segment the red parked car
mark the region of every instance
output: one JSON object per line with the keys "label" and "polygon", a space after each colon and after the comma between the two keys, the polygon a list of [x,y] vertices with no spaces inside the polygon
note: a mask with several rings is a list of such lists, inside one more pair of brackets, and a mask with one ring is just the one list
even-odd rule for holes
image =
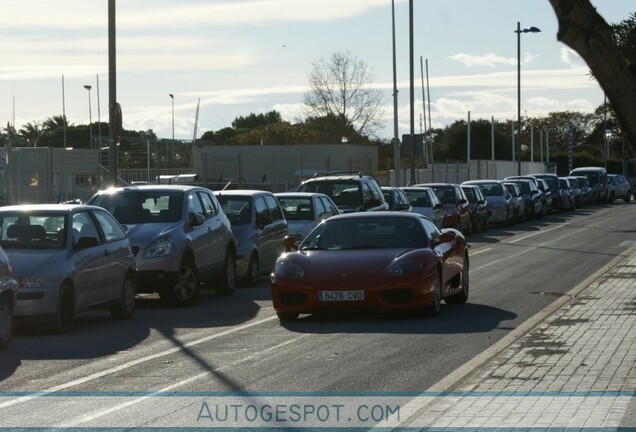
{"label": "red parked car", "polygon": [[418,184],[414,187],[428,187],[432,188],[440,200],[445,211],[444,222],[444,228],[454,228],[469,236],[473,233],[473,228],[471,214],[467,197],[459,184],[443,183],[427,183],[425,184]]}
{"label": "red parked car", "polygon": [[419,214],[404,212],[367,212],[338,215],[327,219],[312,231],[298,247],[291,237],[286,237],[285,245],[294,250],[279,257],[271,276],[273,305],[281,321],[297,319],[300,314],[313,313],[323,309],[364,308],[387,311],[406,310],[420,310],[431,315],[438,315],[442,298],[447,303],[466,303],[469,291],[469,261],[467,245],[464,236],[455,229],[440,229],[429,219]]}

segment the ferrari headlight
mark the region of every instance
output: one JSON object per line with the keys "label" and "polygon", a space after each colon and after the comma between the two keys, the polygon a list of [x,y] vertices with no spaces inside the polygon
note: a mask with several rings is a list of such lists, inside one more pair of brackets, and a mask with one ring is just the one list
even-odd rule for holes
{"label": "ferrari headlight", "polygon": [[30,276],[28,277],[19,278],[18,280],[19,288],[40,288],[44,286],[44,279],[43,277],[35,276]]}
{"label": "ferrari headlight", "polygon": [[287,261],[277,261],[273,273],[275,277],[287,278],[296,279],[302,279],[304,276],[304,269],[299,265],[295,263]]}
{"label": "ferrari headlight", "polygon": [[405,261],[401,261],[396,263],[391,266],[387,273],[391,277],[401,277],[409,275],[418,271],[422,269],[423,265],[420,261],[414,260],[407,260]]}
{"label": "ferrari headlight", "polygon": [[164,256],[172,254],[173,248],[173,243],[171,238],[167,237],[164,237],[157,240],[146,247],[144,254],[144,258],[152,258]]}

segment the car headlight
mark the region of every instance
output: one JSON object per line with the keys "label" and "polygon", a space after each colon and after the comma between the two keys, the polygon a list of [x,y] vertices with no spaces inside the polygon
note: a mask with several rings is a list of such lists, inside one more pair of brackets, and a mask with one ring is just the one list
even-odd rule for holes
{"label": "car headlight", "polygon": [[387,275],[391,277],[400,277],[409,275],[418,271],[422,269],[424,264],[419,261],[415,260],[404,260],[406,261],[401,261],[394,264],[388,269]]}
{"label": "car headlight", "polygon": [[172,254],[173,249],[173,240],[167,237],[164,237],[157,240],[146,247],[144,254],[144,258],[151,258],[164,256]]}
{"label": "car headlight", "polygon": [[44,286],[44,278],[37,276],[30,276],[26,277],[18,278],[18,287],[23,289],[26,288],[40,288]]}
{"label": "car headlight", "polygon": [[273,274],[275,278],[278,277],[296,279],[300,279],[304,277],[304,269],[299,265],[293,262],[281,260],[276,262]]}

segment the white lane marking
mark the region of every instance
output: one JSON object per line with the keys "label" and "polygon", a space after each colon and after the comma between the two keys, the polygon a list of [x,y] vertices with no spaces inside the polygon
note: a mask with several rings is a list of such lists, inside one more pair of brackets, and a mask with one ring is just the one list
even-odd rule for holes
{"label": "white lane marking", "polygon": [[[70,422],[54,426],[54,428],[65,428],[74,427],[97,419],[106,415],[120,410],[144,401],[156,395],[170,391],[193,382],[210,374],[210,371],[205,371],[185,380],[176,383],[141,397],[135,399],[100,411],[93,414],[86,415]],[[213,369],[214,372],[220,371],[227,368],[236,366],[240,364],[258,357],[260,359],[264,355],[296,342],[303,338],[310,336],[305,334],[271,347],[265,350],[254,353],[219,367]]]}
{"label": "white lane marking", "polygon": [[511,241],[505,243],[515,243],[526,239],[537,235],[552,231],[553,230],[563,227],[569,224],[570,223],[564,223],[551,228],[541,230],[537,232],[527,235]]}
{"label": "white lane marking", "polygon": [[485,252],[492,250],[494,248],[486,248],[484,249],[483,249],[473,252],[470,253],[470,256],[472,256]]}
{"label": "white lane marking", "polygon": [[35,393],[31,395],[19,397],[0,404],[0,409],[15,405],[20,403],[29,401],[42,396],[63,390],[95,380],[103,377],[129,368],[151,360],[166,356],[190,347],[194,346],[234,333],[278,319],[276,315],[249,323],[201,338],[184,344],[180,346],[168,349],[154,354],[139,358],[117,366],[62,384]]}

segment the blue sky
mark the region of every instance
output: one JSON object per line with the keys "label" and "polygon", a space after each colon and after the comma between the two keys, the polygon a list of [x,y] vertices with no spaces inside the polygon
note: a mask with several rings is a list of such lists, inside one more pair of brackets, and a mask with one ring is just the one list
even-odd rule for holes
{"label": "blue sky", "polygon": [[[290,122],[303,118],[302,102],[312,64],[337,52],[348,51],[370,65],[375,75],[374,84],[384,92],[384,128],[378,131],[378,137],[388,139],[393,135],[391,0],[128,0],[117,2],[117,92],[126,129],[153,129],[160,138],[172,137],[172,101],[168,94],[174,94],[175,138],[192,140],[197,102],[200,98],[198,133],[228,127],[237,116],[278,110]],[[522,115],[540,116],[552,111],[573,110],[590,112],[604,101],[601,88],[589,78],[587,65],[574,52],[556,40],[557,20],[548,0],[414,0],[415,103],[416,133],[422,108],[421,58],[428,59],[432,122],[434,127],[442,127],[471,114],[472,120],[480,118],[503,120],[516,118],[517,20],[524,27],[537,26],[543,32],[521,35],[522,71]],[[87,124],[89,120],[88,92],[83,85],[92,85],[91,102],[92,120],[108,121],[108,0],[0,0],[0,127],[14,121],[18,129],[26,122],[41,121],[65,111],[70,124]],[[395,0],[400,135],[409,132],[409,75],[408,0]],[[636,11],[633,0],[595,0],[591,1],[610,24],[621,21]],[[101,114],[97,113],[97,76]]]}

